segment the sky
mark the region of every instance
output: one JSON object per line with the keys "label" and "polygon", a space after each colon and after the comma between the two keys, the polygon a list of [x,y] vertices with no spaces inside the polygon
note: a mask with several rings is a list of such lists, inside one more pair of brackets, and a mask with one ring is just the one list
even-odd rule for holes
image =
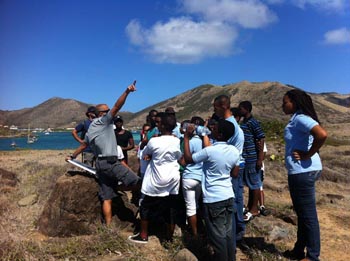
{"label": "sky", "polygon": [[247,80],[252,82],[275,81],[295,86],[309,92],[336,92],[342,94],[350,94],[350,1],[344,0],[136,0],[0,0],[0,110],[14,110],[33,107],[53,97],[68,98],[91,104],[105,103],[111,106],[130,83],[137,79],[137,92],[130,94],[122,110],[135,112],[204,84],[223,85]]}

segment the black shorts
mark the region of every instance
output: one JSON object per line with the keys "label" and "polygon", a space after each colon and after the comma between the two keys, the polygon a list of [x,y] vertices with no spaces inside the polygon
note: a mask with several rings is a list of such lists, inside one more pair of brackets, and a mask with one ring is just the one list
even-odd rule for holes
{"label": "black shorts", "polygon": [[176,215],[174,206],[175,202],[175,199],[177,195],[171,195],[163,197],[154,197],[145,195],[145,196],[141,203],[140,210],[140,214],[141,220],[146,220],[163,219],[166,223],[170,224],[174,224],[175,222],[175,217]]}
{"label": "black shorts", "polygon": [[105,159],[102,160],[97,158],[96,163],[96,168],[97,172],[98,180],[100,187],[99,195],[102,200],[106,200],[111,199],[117,196],[116,191],[118,185],[132,186],[137,184],[140,179],[137,175],[128,168],[122,165],[118,160],[113,163],[112,161],[108,161]]}

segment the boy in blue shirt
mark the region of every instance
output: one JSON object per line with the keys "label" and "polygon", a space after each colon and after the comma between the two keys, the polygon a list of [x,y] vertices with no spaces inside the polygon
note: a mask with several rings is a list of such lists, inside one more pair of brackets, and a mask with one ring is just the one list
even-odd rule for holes
{"label": "boy in blue shirt", "polygon": [[[204,212],[204,216],[209,239],[214,251],[213,260],[235,260],[234,235],[233,230],[235,226],[233,217],[234,209],[233,205],[234,197],[231,181],[231,175],[233,175],[233,171],[239,160],[239,152],[237,148],[228,144],[227,141],[234,135],[235,129],[234,125],[230,122],[225,120],[219,120],[216,125],[212,125],[211,133],[213,137],[217,142],[197,152],[192,155],[189,143],[190,138],[194,129],[194,125],[189,125],[184,135],[184,157],[187,164],[203,162],[203,169],[204,175],[202,181],[202,185]],[[208,136],[203,136],[204,142],[209,142]]]}

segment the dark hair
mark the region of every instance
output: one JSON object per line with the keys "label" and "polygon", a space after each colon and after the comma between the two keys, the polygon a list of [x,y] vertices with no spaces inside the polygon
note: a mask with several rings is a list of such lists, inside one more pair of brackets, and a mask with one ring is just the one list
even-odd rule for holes
{"label": "dark hair", "polygon": [[163,112],[160,112],[155,116],[161,118],[161,123],[166,131],[171,132],[176,126],[176,119],[174,115],[172,114],[167,113]]}
{"label": "dark hair", "polygon": [[217,122],[221,119],[218,115],[217,116],[214,112],[208,122],[208,125],[212,125],[217,124]]}
{"label": "dark hair", "polygon": [[218,122],[218,131],[221,135],[222,133],[223,140],[226,141],[230,139],[234,134],[235,132],[235,128],[234,124],[229,121],[221,119]]}
{"label": "dark hair", "polygon": [[221,106],[222,105],[225,105],[229,107],[230,107],[230,98],[226,95],[223,94],[218,96],[214,99],[214,102],[219,102]]}
{"label": "dark hair", "polygon": [[204,126],[205,122],[204,119],[198,116],[194,116],[192,117],[190,122],[196,125],[203,126]]}
{"label": "dark hair", "polygon": [[145,127],[150,127],[152,126],[148,123],[144,123],[142,127],[142,131],[144,128]]}
{"label": "dark hair", "polygon": [[252,111],[252,103],[249,101],[242,101],[241,103],[240,101],[239,107],[242,107],[250,112]]}
{"label": "dark hair", "polygon": [[293,89],[288,91],[287,91],[285,95],[288,96],[295,106],[296,107],[296,111],[300,111],[304,114],[309,116],[313,119],[319,123],[320,123],[316,112],[314,108],[311,96],[306,93],[306,92],[299,89]]}
{"label": "dark hair", "polygon": [[239,108],[235,107],[233,107],[230,109],[233,116],[236,117],[241,117],[240,111]]}
{"label": "dark hair", "polygon": [[155,113],[157,114],[159,112],[157,110],[153,109],[151,110],[150,110],[148,115],[151,117],[152,117],[152,114]]}

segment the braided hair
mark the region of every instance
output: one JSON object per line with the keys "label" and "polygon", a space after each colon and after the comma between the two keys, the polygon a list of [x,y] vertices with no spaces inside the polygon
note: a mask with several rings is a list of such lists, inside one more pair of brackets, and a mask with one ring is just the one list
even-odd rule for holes
{"label": "braided hair", "polygon": [[311,117],[313,119],[319,123],[320,123],[316,111],[315,111],[311,96],[306,93],[306,92],[299,89],[294,89],[287,91],[286,94],[295,105],[296,107],[296,111],[300,111],[304,114]]}

